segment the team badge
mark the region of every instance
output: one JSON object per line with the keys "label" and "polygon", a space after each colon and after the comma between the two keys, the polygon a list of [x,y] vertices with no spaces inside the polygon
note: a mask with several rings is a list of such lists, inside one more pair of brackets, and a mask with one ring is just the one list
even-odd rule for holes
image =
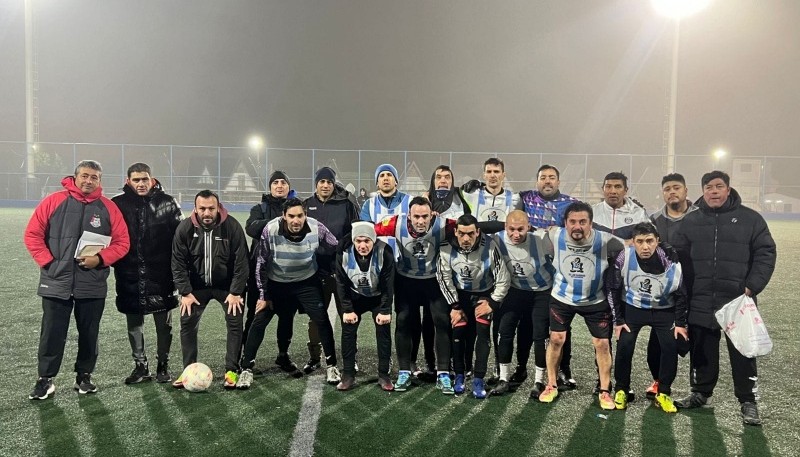
{"label": "team badge", "polygon": [[94,214],[90,220],[89,224],[93,227],[98,229],[101,225],[100,215]]}
{"label": "team badge", "polygon": [[629,224],[633,223],[633,218],[631,217],[625,217],[625,219],[624,220],[626,224]]}

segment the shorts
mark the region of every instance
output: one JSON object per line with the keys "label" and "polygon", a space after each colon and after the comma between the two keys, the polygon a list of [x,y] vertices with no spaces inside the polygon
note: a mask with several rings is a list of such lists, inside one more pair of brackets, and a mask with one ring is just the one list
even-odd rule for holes
{"label": "shorts", "polygon": [[556,332],[565,332],[570,329],[571,323],[576,314],[583,317],[592,336],[596,338],[607,339],[611,338],[613,326],[612,323],[612,314],[610,306],[606,299],[597,304],[585,306],[580,306],[568,305],[552,297],[550,299],[550,330]]}

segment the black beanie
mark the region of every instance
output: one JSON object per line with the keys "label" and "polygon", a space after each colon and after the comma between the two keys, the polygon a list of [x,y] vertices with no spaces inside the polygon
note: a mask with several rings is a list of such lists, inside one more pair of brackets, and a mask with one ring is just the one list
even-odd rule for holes
{"label": "black beanie", "polygon": [[290,183],[288,176],[284,172],[279,170],[274,171],[270,176],[268,185],[270,185],[271,187],[272,182],[276,180],[281,179],[285,180],[289,185]]}
{"label": "black beanie", "polygon": [[325,179],[335,184],[336,175],[335,171],[329,167],[323,167],[318,170],[315,175],[314,181],[315,185],[321,180]]}

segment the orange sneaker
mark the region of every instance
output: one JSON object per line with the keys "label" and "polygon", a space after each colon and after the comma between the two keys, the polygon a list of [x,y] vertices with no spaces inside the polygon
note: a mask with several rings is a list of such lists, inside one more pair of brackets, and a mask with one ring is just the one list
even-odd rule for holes
{"label": "orange sneaker", "polygon": [[602,409],[607,410],[612,410],[617,409],[613,399],[608,391],[602,391],[598,396],[600,405]]}
{"label": "orange sneaker", "polygon": [[538,398],[540,402],[545,403],[551,403],[558,397],[559,393],[557,387],[548,385],[540,394]]}

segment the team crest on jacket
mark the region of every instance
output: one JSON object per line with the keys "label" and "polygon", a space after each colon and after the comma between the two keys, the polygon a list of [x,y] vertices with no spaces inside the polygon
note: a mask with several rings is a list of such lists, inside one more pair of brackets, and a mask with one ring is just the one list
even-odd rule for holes
{"label": "team crest on jacket", "polygon": [[630,224],[633,223],[633,218],[631,217],[626,217],[625,216],[624,221],[626,224]]}
{"label": "team crest on jacket", "polygon": [[93,214],[92,218],[91,218],[89,223],[92,227],[97,228],[101,227],[101,223],[100,216],[96,214]]}

